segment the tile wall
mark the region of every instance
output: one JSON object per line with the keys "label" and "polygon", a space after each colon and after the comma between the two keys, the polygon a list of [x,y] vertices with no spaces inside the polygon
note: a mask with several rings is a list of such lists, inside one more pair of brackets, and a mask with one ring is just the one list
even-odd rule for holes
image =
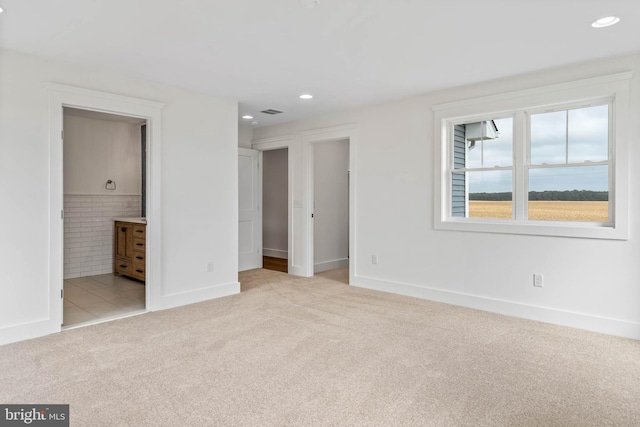
{"label": "tile wall", "polygon": [[141,196],[88,195],[64,195],[64,278],[66,279],[104,274],[113,272],[113,218],[120,217],[139,217],[141,210]]}

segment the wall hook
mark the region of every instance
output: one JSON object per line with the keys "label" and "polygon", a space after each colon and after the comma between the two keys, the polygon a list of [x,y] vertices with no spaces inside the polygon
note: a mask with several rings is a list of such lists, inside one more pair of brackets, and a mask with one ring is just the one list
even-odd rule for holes
{"label": "wall hook", "polygon": [[112,190],[110,191],[116,190],[116,182],[110,179],[106,181],[105,186],[105,190]]}

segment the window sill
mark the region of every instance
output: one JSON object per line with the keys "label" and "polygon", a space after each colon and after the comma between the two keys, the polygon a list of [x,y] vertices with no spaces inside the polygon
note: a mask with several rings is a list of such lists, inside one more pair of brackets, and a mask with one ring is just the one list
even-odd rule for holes
{"label": "window sill", "polygon": [[611,224],[601,223],[585,223],[558,221],[523,221],[476,218],[452,218],[435,222],[435,230],[510,234],[561,237],[618,240],[628,240],[628,231],[624,228],[616,227]]}

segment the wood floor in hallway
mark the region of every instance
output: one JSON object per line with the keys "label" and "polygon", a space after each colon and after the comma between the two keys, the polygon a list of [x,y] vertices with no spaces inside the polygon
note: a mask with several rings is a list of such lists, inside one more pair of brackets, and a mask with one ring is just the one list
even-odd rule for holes
{"label": "wood floor in hallway", "polygon": [[283,272],[288,273],[288,260],[286,259],[264,256],[263,259],[263,268],[265,269]]}

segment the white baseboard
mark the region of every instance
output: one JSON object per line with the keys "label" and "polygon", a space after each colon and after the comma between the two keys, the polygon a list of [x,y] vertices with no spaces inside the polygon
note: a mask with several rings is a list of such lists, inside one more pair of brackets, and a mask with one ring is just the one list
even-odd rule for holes
{"label": "white baseboard", "polygon": [[317,273],[329,270],[349,266],[349,261],[348,257],[343,259],[339,259],[317,263],[314,266],[314,273]]}
{"label": "white baseboard", "polygon": [[305,270],[303,267],[290,265],[289,268],[288,274],[296,276],[305,277],[311,277],[305,274]]}
{"label": "white baseboard", "polygon": [[60,331],[60,325],[56,328],[49,319],[11,326],[0,329],[0,345],[2,345],[25,340],[43,336],[58,332]]}
{"label": "white baseboard", "polygon": [[532,305],[462,293],[401,283],[391,282],[359,276],[354,276],[351,285],[364,288],[403,295],[502,314],[522,318],[576,328],[633,339],[640,340],[640,323],[585,314]]}
{"label": "white baseboard", "polygon": [[263,255],[271,257],[284,259],[288,259],[288,252],[285,250],[272,249],[268,248],[263,248]]}
{"label": "white baseboard", "polygon": [[232,295],[240,293],[240,282],[234,282],[232,283],[219,285],[185,292],[162,296],[161,301],[152,301],[151,310],[154,311],[172,308],[213,299]]}

